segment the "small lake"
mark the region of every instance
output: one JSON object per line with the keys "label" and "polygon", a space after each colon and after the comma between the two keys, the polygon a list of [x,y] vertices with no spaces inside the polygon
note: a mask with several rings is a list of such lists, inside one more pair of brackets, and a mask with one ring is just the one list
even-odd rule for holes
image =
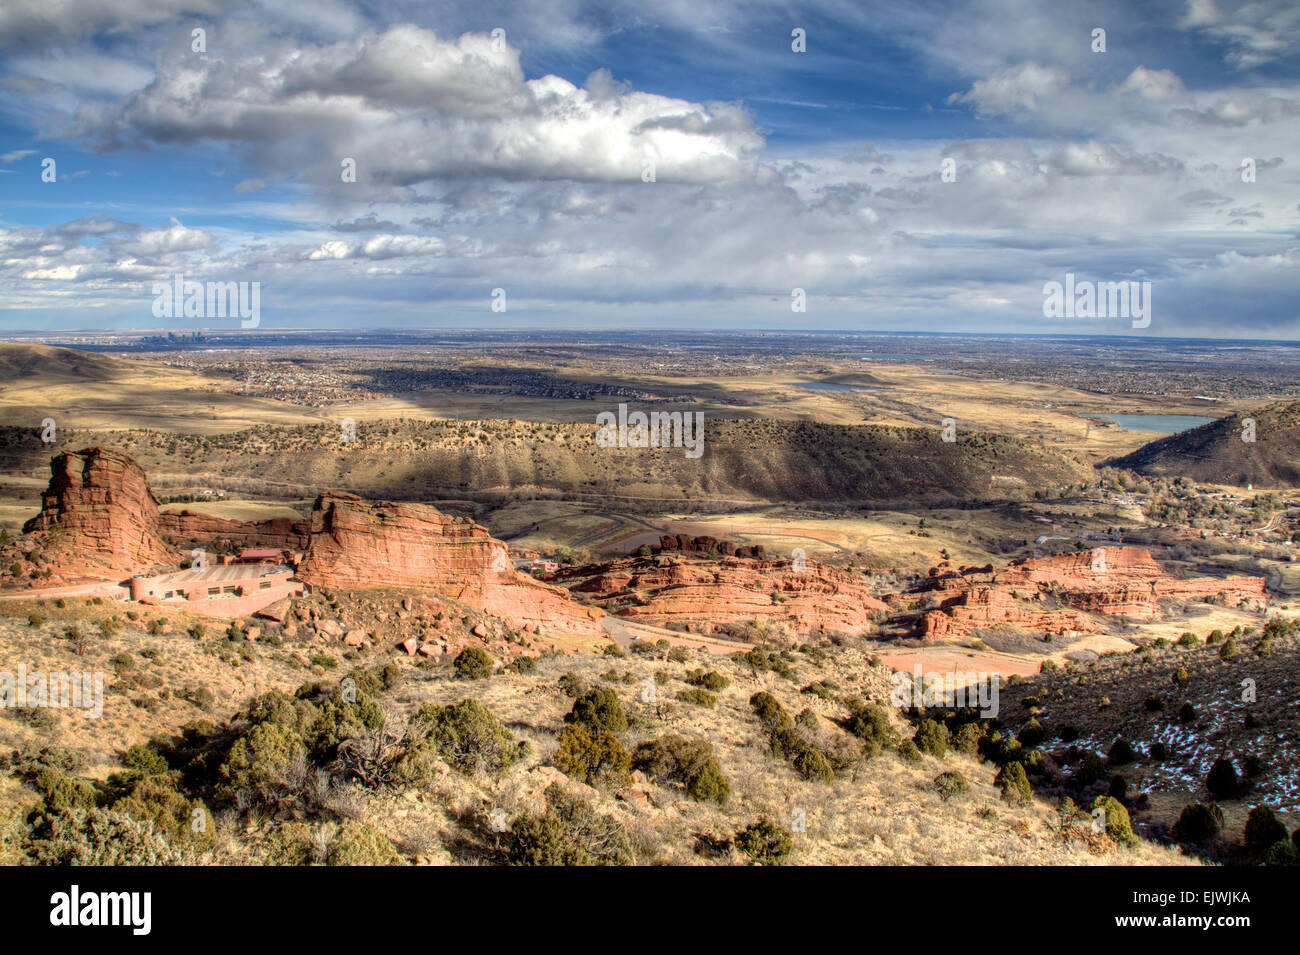
{"label": "small lake", "polygon": [[928,359],[935,356],[928,355],[905,353],[856,353],[846,356],[855,358],[868,359],[897,360],[907,360]]}
{"label": "small lake", "polygon": [[882,386],[868,385],[853,385],[830,382],[786,382],[785,385],[812,391],[851,392],[859,390],[873,390]]}
{"label": "small lake", "polygon": [[1084,417],[1103,418],[1114,422],[1124,429],[1145,431],[1168,435],[1190,430],[1215,420],[1213,417],[1186,415],[1136,414],[1085,414]]}

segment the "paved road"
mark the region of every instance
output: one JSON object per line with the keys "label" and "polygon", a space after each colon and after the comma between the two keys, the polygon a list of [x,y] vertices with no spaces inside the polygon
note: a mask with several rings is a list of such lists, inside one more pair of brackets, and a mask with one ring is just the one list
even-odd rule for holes
{"label": "paved road", "polygon": [[117,583],[107,582],[96,583],[55,588],[37,589],[14,594],[0,595],[0,600],[37,600],[71,596],[104,596],[116,600],[126,599],[129,594],[128,588]]}

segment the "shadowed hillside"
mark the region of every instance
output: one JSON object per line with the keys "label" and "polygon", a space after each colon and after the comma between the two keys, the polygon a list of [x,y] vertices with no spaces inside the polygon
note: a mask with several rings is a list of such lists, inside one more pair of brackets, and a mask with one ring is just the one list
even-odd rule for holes
{"label": "shadowed hillside", "polygon": [[[702,457],[690,459],[682,448],[598,448],[594,425],[524,422],[515,420],[366,422],[358,426],[355,440],[342,441],[342,429],[330,426],[264,427],[222,435],[167,434],[150,430],[95,432],[94,443],[123,450],[142,464],[159,487],[197,481],[238,490],[305,493],[340,487],[363,495],[421,499],[447,493],[514,490],[585,494],[674,501],[716,499],[749,501],[866,502],[1023,498],[1038,489],[1086,480],[1091,471],[1082,462],[1045,447],[994,435],[959,433],[954,443],[943,443],[937,430],[757,420],[708,419]],[[0,454],[12,467],[29,468],[59,449],[43,447],[34,433],[10,428],[0,435]],[[70,430],[59,436],[69,446],[86,443],[90,435]]]}
{"label": "shadowed hillside", "polygon": [[[1298,486],[1300,481],[1300,401],[1288,401],[1221,418],[1195,429],[1149,443],[1130,454],[1104,463],[1153,476],[1187,477],[1201,482],[1233,485]],[[1248,424],[1254,421],[1254,441],[1244,440],[1249,434]]]}

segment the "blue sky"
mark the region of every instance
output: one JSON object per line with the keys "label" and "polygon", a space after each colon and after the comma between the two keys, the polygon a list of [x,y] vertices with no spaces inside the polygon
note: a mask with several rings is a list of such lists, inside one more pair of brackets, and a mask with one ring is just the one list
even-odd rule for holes
{"label": "blue sky", "polygon": [[[219,3],[214,0],[9,0],[0,10],[0,313],[3,330],[231,327],[229,318],[155,318],[154,282],[260,282],[262,328],[472,326],[799,328],[1132,335],[1122,317],[1061,320],[1043,317],[1043,284],[1063,280],[1151,282],[1151,322],[1142,335],[1296,338],[1300,324],[1300,7],[1289,1],[1185,0],[1065,4],[1035,0],[950,3],[582,2]],[[342,182],[342,159],[357,161],[356,182]],[[491,311],[493,289],[505,290],[506,312]],[[44,159],[55,160],[56,182],[41,181]],[[806,53],[791,50],[795,28],[806,32]],[[792,312],[792,290],[803,289],[806,312]],[[205,30],[205,51],[193,50],[192,30]],[[1105,29],[1105,52],[1094,51],[1094,29]]]}

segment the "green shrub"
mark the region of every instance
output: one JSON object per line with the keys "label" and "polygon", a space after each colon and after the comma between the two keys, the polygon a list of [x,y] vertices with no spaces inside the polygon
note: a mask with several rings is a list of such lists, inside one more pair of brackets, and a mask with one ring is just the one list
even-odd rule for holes
{"label": "green shrub", "polygon": [[472,680],[485,679],[492,677],[495,661],[485,650],[476,646],[467,646],[452,660],[456,679]]}
{"label": "green shrub", "polygon": [[94,809],[73,809],[47,817],[46,825],[36,832],[28,850],[29,857],[36,865],[83,866],[103,866],[118,865],[141,866],[193,864],[194,859],[190,855],[170,845],[152,824],[112,810]]}
{"label": "green shrub", "polygon": [[606,731],[612,733],[623,733],[628,727],[627,715],[616,693],[609,688],[599,688],[587,692],[576,699],[571,710],[564,718],[566,723],[580,725],[594,731]]}
{"label": "green shrub", "polygon": [[163,775],[150,775],[136,781],[128,794],[113,803],[112,810],[150,823],[174,846],[201,850],[209,848],[215,840],[215,829],[211,813],[201,800],[189,798],[175,788],[170,778]]}
{"label": "green shrub", "polygon": [[1135,755],[1131,744],[1123,738],[1117,738],[1112,745],[1107,755],[1108,762],[1113,766],[1121,766],[1129,764],[1134,760]]}
{"label": "green shrub", "polygon": [[223,789],[229,794],[245,790],[255,790],[265,795],[294,791],[300,787],[305,770],[306,748],[301,738],[291,729],[272,723],[261,723],[254,726],[233,745],[225,762],[220,768]]}
{"label": "green shrub", "polygon": [[729,800],[731,791],[729,782],[723,774],[715,758],[709,757],[687,781],[686,786],[688,795],[700,802],[710,802],[724,806]]}
{"label": "green shrub", "polygon": [[1300,863],[1300,853],[1292,842],[1283,840],[1275,843],[1266,850],[1261,861],[1264,866],[1294,866]]}
{"label": "green shrub", "polygon": [[674,782],[683,784],[691,796],[701,801],[712,801],[723,805],[730,796],[730,787],[714,757],[712,744],[706,740],[689,738],[676,734],[667,734],[659,738],[640,743],[633,752],[632,765],[657,783]]}
{"label": "green shrub", "polygon": [[923,755],[913,740],[909,739],[904,739],[896,747],[897,754],[906,762],[910,764],[917,764],[923,761]]}
{"label": "green shrub", "polygon": [[882,749],[891,748],[898,745],[898,736],[888,713],[883,707],[875,704],[863,704],[854,706],[851,714],[845,724],[845,729],[853,735],[861,739],[871,747]]}
{"label": "green shrub", "polygon": [[717,697],[700,687],[689,687],[678,692],[676,698],[683,702],[711,709],[715,707],[717,702]]}
{"label": "green shrub", "polygon": [[971,756],[979,755],[980,742],[984,737],[984,731],[978,723],[970,722],[961,725],[953,736],[953,748],[958,752]]}
{"label": "green shrub", "polygon": [[971,788],[969,782],[961,772],[953,770],[944,772],[935,777],[933,783],[936,791],[942,800],[946,802],[954,798],[969,792]]}
{"label": "green shrub", "polygon": [[523,675],[531,674],[537,672],[537,658],[533,656],[518,656],[506,667],[511,671]]}
{"label": "green shrub", "polygon": [[1220,649],[1219,655],[1222,660],[1229,661],[1235,659],[1238,654],[1238,648],[1235,638],[1229,637]]}
{"label": "green shrub", "polygon": [[58,813],[76,809],[94,809],[98,801],[98,794],[93,784],[86,780],[71,776],[62,770],[52,766],[43,766],[36,772],[33,784],[43,798],[45,812]]}
{"label": "green shrub", "polygon": [[1197,844],[1206,842],[1219,834],[1224,823],[1222,811],[1214,803],[1208,804],[1193,803],[1184,806],[1177,821],[1172,828],[1171,834],[1176,841]]}
{"label": "green shrub", "polygon": [[1277,842],[1286,840],[1288,836],[1286,828],[1276,817],[1272,810],[1265,806],[1251,808],[1244,829],[1244,841],[1247,849],[1253,853],[1261,853]]}
{"label": "green shrub", "polygon": [[562,820],[549,813],[542,816],[529,816],[515,822],[511,831],[511,841],[507,857],[509,865],[528,866],[590,866],[593,861],[569,832]]}
{"label": "green shrub", "polygon": [[1121,845],[1131,845],[1138,841],[1132,830],[1130,817],[1126,808],[1114,797],[1108,795],[1097,797],[1089,808],[1094,811],[1100,809],[1104,811],[1105,817],[1105,830],[1109,836]]}
{"label": "green shrub", "polygon": [[765,818],[760,818],[758,821],[737,832],[734,841],[736,848],[744,854],[751,862],[763,865],[782,865],[793,848],[793,834],[785,828]]}
{"label": "green shrub", "polygon": [[447,706],[425,703],[420,707],[420,715],[427,721],[428,733],[423,745],[429,747],[441,758],[460,772],[467,774],[500,772],[526,755],[529,749],[527,742],[516,741],[490,710],[477,700],[469,698]]}
{"label": "green shrub", "polygon": [[547,807],[543,816],[529,816],[514,822],[506,858],[510,865],[553,866],[627,865],[635,861],[630,841],[624,825],[615,817],[597,813],[588,803],[557,784],[551,784],[544,793]]}
{"label": "green shrub", "polygon": [[278,827],[266,837],[258,847],[258,857],[261,864],[271,866],[303,866],[311,864],[313,860],[311,830],[307,824],[290,822]]}
{"label": "green shrub", "polygon": [[1171,680],[1175,685],[1181,685],[1186,683],[1188,679],[1188,673],[1185,667],[1179,666],[1172,675]]}
{"label": "green shrub", "polygon": [[806,780],[825,782],[831,782],[834,778],[834,771],[830,761],[824,751],[814,745],[805,745],[793,760],[794,769]]}
{"label": "green shrub", "polygon": [[941,759],[946,755],[950,737],[946,726],[932,719],[927,719],[921,722],[912,740],[920,751]]}
{"label": "green shrub", "polygon": [[1199,644],[1198,639],[1194,633],[1189,632],[1185,632],[1180,635],[1176,645],[1182,647],[1193,647]]}
{"label": "green shrub", "polygon": [[1217,800],[1232,798],[1240,792],[1240,783],[1237,770],[1230,758],[1219,757],[1212,765],[1206,780],[1207,791]]}
{"label": "green shrub", "polygon": [[1001,791],[1003,798],[1013,805],[1020,805],[1030,803],[1032,796],[1032,791],[1022,764],[1015,761],[1005,763],[995,777],[994,783]]}
{"label": "green shrub", "polygon": [[165,758],[152,747],[146,744],[138,744],[127,749],[122,759],[123,765],[129,770],[141,776],[148,776],[165,774],[170,770]]}
{"label": "green shrub", "polygon": [[715,670],[708,671],[696,671],[688,676],[687,682],[693,685],[700,686],[710,691],[716,692],[727,687],[730,683],[727,677]]}
{"label": "green shrub", "polygon": [[343,822],[329,849],[328,866],[396,866],[405,864],[390,841],[381,833],[369,825],[349,819]]}
{"label": "green shrub", "polygon": [[1046,739],[1046,733],[1040,721],[1035,716],[1025,723],[1017,733],[1017,737],[1023,746],[1030,748],[1038,747]]}
{"label": "green shrub", "polygon": [[561,772],[594,786],[622,787],[628,785],[631,758],[616,736],[607,730],[593,729],[586,723],[563,726],[558,736],[559,748],[553,759],[554,764]]}
{"label": "green shrub", "polygon": [[792,725],[792,721],[788,713],[778,700],[768,692],[758,692],[751,696],[749,703],[759,720],[770,730],[783,729]]}

